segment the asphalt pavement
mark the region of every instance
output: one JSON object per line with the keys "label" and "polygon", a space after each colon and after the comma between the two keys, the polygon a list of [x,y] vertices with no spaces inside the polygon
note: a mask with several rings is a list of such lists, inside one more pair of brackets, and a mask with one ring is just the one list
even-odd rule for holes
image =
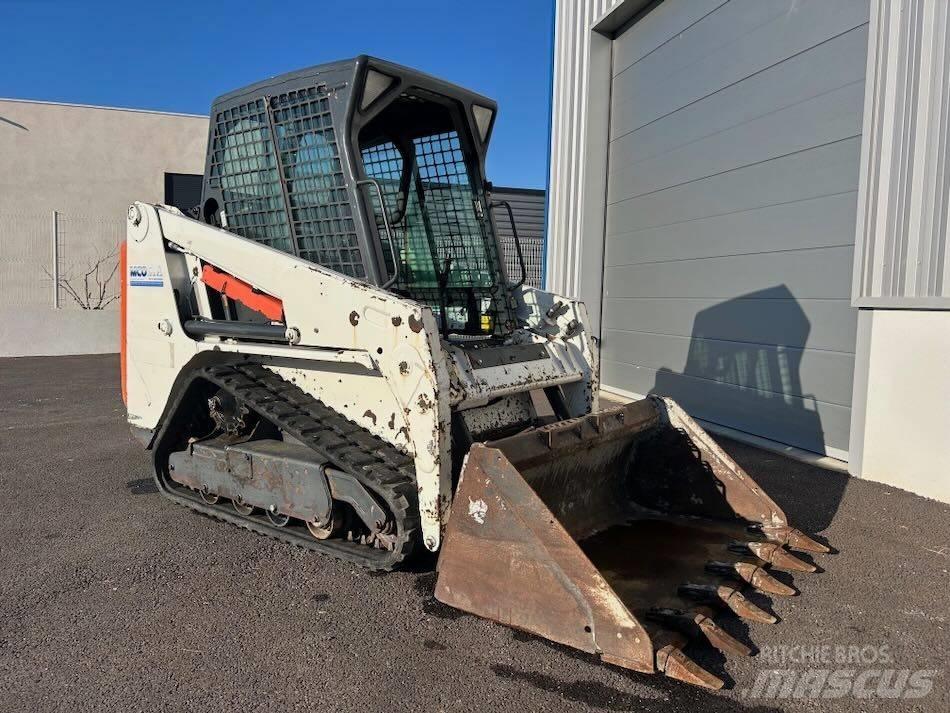
{"label": "asphalt pavement", "polygon": [[[714,694],[656,676],[641,675],[603,664],[592,657],[448,608],[432,598],[435,578],[430,561],[408,571],[378,576],[187,511],[160,497],[151,481],[148,454],[129,438],[118,390],[118,359],[114,356],[0,359],[0,711],[109,710],[506,711],[655,711],[950,710],[946,657],[950,642],[950,507],[875,483],[856,480],[725,439],[720,442],[780,504],[799,528],[825,537],[840,552],[815,558],[825,572],[793,577],[801,596],[770,602],[781,621],[775,625],[745,625],[722,616],[723,626],[760,650],[756,657],[726,659],[698,646],[687,651],[727,681],[728,689]],[[782,670],[783,685],[769,685],[758,672]]]}

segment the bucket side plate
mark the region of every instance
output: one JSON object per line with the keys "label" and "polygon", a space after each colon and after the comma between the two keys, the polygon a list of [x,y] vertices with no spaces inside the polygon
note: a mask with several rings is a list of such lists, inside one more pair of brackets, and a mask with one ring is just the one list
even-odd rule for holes
{"label": "bucket side plate", "polygon": [[436,597],[446,604],[605,658],[616,665],[647,673],[655,672],[652,640],[640,622],[632,615],[568,533],[500,450],[477,443],[468,454],[440,557]]}

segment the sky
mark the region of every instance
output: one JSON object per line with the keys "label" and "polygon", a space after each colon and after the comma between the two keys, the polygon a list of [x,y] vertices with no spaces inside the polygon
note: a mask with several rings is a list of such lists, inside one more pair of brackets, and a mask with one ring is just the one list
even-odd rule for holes
{"label": "sky", "polygon": [[279,0],[272,2],[217,1],[157,2],[97,0],[0,0],[0,97],[125,107],[206,115],[215,96],[276,74],[365,53],[419,69],[494,98],[500,105],[488,158],[487,177],[499,186],[545,188],[548,147],[553,0]]}

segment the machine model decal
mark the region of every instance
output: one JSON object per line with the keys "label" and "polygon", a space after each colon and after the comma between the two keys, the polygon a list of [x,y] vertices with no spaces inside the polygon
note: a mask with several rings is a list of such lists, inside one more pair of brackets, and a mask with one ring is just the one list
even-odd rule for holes
{"label": "machine model decal", "polygon": [[132,287],[163,287],[163,272],[161,266],[129,265],[129,285]]}

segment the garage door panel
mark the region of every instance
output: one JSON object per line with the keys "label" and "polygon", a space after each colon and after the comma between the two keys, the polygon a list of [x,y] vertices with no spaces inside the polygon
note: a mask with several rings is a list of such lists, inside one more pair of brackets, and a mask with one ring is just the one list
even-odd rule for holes
{"label": "garage door panel", "polygon": [[[614,79],[611,119],[611,139],[633,130],[819,44],[867,23],[869,12],[868,0],[813,0],[796,4],[794,12],[789,12],[790,0],[733,0],[629,68]],[[780,10],[778,14],[761,27],[763,12]],[[650,101],[641,101],[644,96],[650,97]],[[724,43],[721,33],[728,37]]]}
{"label": "garage door panel", "polygon": [[616,235],[608,242],[605,260],[607,266],[625,265],[832,246],[849,245],[854,239],[857,195],[856,191],[716,216],[712,216]]}
{"label": "garage door panel", "polygon": [[740,169],[640,197],[617,201],[607,206],[606,228],[608,239],[619,234],[691,220],[853,191],[857,190],[857,174],[860,162],[860,138],[856,137]]}
{"label": "garage door panel", "polygon": [[824,401],[843,406],[851,406],[851,379],[854,363],[854,354],[802,348],[802,341],[797,347],[768,345],[748,342],[716,340],[697,336],[676,336],[638,332],[628,332],[606,329],[603,334],[602,356],[604,360],[646,367],[656,371],[664,368],[702,378],[780,395],[806,398],[814,394],[821,394]]}
{"label": "garage door panel", "polygon": [[[686,107],[656,122],[619,137],[610,144],[610,164],[612,172],[630,163],[658,156],[686,144],[855,82],[863,82],[866,68],[865,52],[868,36],[867,26],[861,26],[830,42],[824,43]],[[815,66],[820,66],[823,70],[816,73]]]}
{"label": "garage door panel", "polygon": [[614,39],[602,312],[602,381],[605,386],[630,393],[669,393],[700,419],[810,450],[841,455],[847,453],[857,314],[850,303],[870,0],[729,0],[716,6],[691,0],[665,0]]}
{"label": "garage door panel", "polygon": [[627,46],[637,46],[641,40],[633,33],[623,33],[616,41],[615,65],[625,65],[619,70],[615,68],[614,79],[624,77],[625,82],[649,82],[651,86],[675,76],[711,56],[739,42],[745,37],[765,27],[786,15],[787,7],[785,0],[728,0],[700,17],[686,10],[692,3],[665,5],[668,12],[677,14],[682,29],[632,63],[626,64],[622,58],[628,53]]}
{"label": "garage door panel", "polygon": [[625,31],[614,44],[613,75],[617,75],[664,43],[682,33],[683,29],[701,20],[707,15],[731,0],[693,0],[685,5],[661,3],[638,22]]}
{"label": "garage door panel", "polygon": [[837,89],[686,145],[657,157],[634,163],[621,163],[610,179],[611,190],[621,197],[636,197],[691,181],[713,176],[760,162],[808,150],[816,146],[848,138],[860,136],[862,111],[864,99],[864,82],[860,81]]}
{"label": "garage door panel", "polygon": [[803,345],[807,348],[849,353],[853,351],[857,326],[857,311],[850,307],[850,299],[803,299],[759,298],[742,296],[725,301],[697,298],[641,298],[605,300],[604,311],[610,322],[603,325],[603,330],[637,331],[687,337],[695,334],[711,339],[752,342],[767,345]]}
{"label": "garage door panel", "polygon": [[[853,262],[853,245],[847,246],[775,253],[768,253],[639,265],[606,267],[604,279],[604,296],[614,298],[639,297],[664,297],[669,298],[692,297],[729,299],[738,295],[776,288],[788,291],[792,298],[850,298],[850,280],[841,279],[850,273]],[[609,323],[609,316],[603,322]]]}
{"label": "garage door panel", "polygon": [[815,452],[824,453],[827,445],[839,452],[847,449],[850,424],[850,408],[809,399],[786,398],[754,390],[697,378],[665,370],[658,371],[605,360],[602,367],[605,384],[627,384],[624,390],[634,394],[659,393],[671,396],[696,418]]}

